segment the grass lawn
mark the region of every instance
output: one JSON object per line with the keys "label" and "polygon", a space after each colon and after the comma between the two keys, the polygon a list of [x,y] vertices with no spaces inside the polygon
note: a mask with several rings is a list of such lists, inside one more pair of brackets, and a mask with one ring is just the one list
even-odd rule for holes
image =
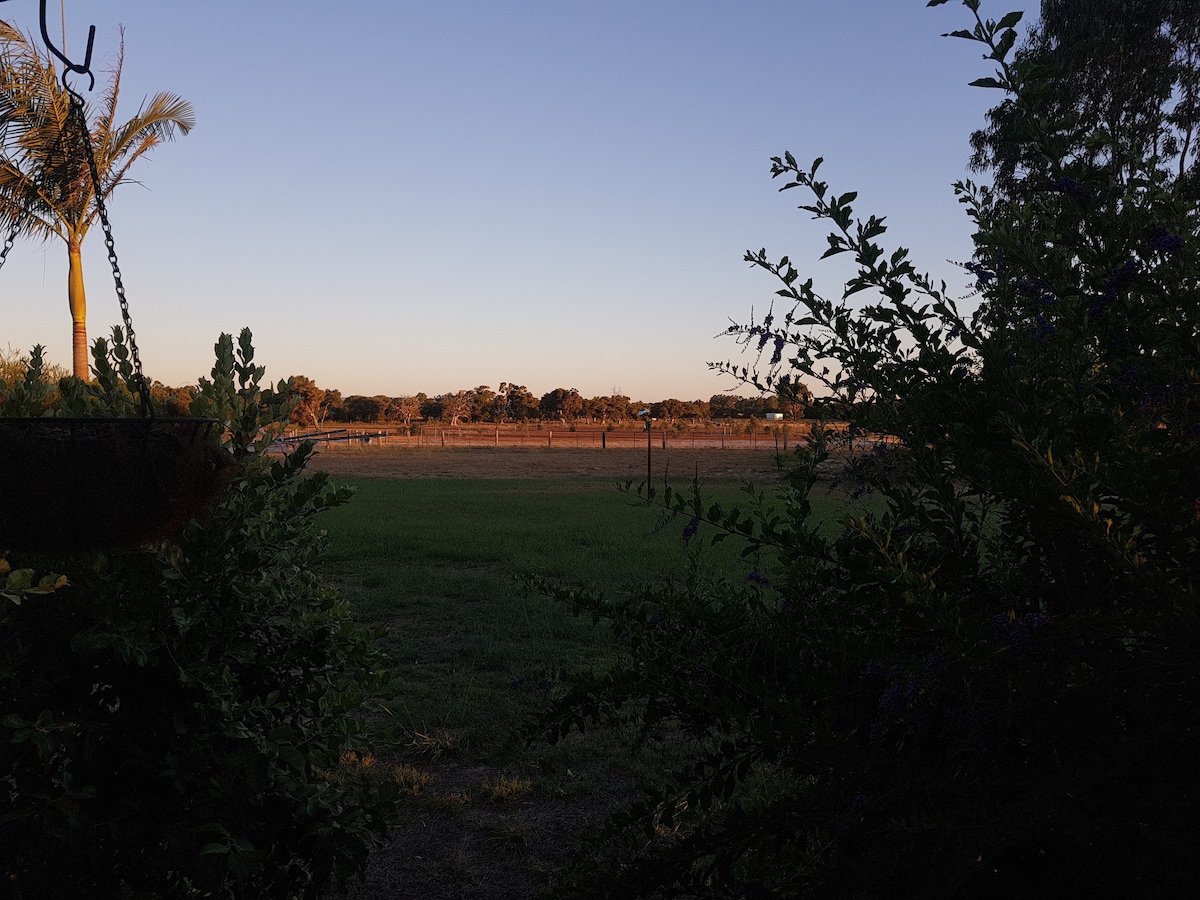
{"label": "grass lawn", "polygon": [[[365,618],[391,627],[389,649],[404,687],[391,709],[400,725],[413,735],[440,735],[462,746],[495,748],[511,731],[523,712],[538,704],[537,687],[562,666],[584,665],[604,658],[610,652],[606,634],[545,597],[526,595],[521,577],[535,573],[562,583],[620,593],[645,580],[680,576],[687,561],[681,534],[686,518],[663,524],[659,512],[616,490],[611,481],[567,479],[358,479],[346,480],[358,490],[351,504],[326,514],[321,523],[333,537],[326,572]],[[749,568],[735,543],[727,541],[707,551],[718,564]],[[739,492],[736,483],[716,484],[717,493],[732,500]]]}
{"label": "grass lawn", "polygon": [[[661,512],[616,489],[610,479],[395,479],[336,478],[357,488],[355,499],[319,520],[333,540],[325,571],[331,583],[354,604],[363,620],[389,625],[387,645],[397,679],[396,695],[383,699],[400,736],[387,753],[401,783],[414,789],[411,812],[430,834],[443,827],[459,841],[473,829],[489,835],[497,826],[567,832],[538,812],[560,803],[590,804],[595,821],[621,791],[655,777],[656,761],[630,752],[628,735],[592,734],[552,747],[526,743],[515,736],[518,727],[543,705],[560,669],[605,664],[613,651],[608,632],[552,600],[525,591],[522,576],[535,573],[562,584],[598,589],[616,597],[645,580],[684,577],[688,551],[680,535],[687,518],[664,522]],[[713,530],[704,525],[692,545],[703,541],[709,562],[738,572],[769,567],[769,560],[742,559],[738,540],[707,546]],[[436,878],[462,881],[500,863],[489,837]],[[396,879],[412,884],[411,858],[433,848],[395,852]],[[737,482],[706,484],[706,493],[727,501],[747,500]],[[836,516],[842,503],[829,497],[817,515]],[[523,803],[520,815],[494,806],[499,801]],[[559,865],[540,858],[524,867],[538,869]],[[535,841],[524,832],[511,840],[526,847]],[[358,896],[389,897],[387,886]],[[554,817],[572,812],[560,806]]]}

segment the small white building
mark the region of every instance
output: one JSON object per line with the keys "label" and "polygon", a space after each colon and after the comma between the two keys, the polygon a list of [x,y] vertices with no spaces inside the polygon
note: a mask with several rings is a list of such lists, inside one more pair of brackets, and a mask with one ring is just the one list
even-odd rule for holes
{"label": "small white building", "polygon": [[779,421],[784,419],[784,413],[780,412],[765,412],[765,419],[768,421]]}

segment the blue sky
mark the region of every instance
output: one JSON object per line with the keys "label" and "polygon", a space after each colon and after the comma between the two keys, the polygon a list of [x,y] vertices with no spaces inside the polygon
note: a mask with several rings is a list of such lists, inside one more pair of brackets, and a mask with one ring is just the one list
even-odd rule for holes
{"label": "blue sky", "polygon": [[[858,212],[888,215],[888,241],[911,248],[918,267],[966,291],[965,274],[945,261],[970,257],[969,225],[950,187],[967,173],[968,136],[1000,94],[966,86],[992,70],[975,44],[938,36],[970,22],[958,2],[926,10],[924,0],[441,0],[421,2],[254,0],[166,3],[156,0],[66,0],[68,54],[82,52],[88,24],[97,25],[96,57],[111,58],[125,26],[126,58],[119,118],[127,119],[150,92],[172,90],[194,103],[198,124],[192,133],[142,159],[109,207],[147,375],[170,384],[192,383],[209,369],[217,334],[250,326],[269,377],[303,374],[347,394],[432,394],[513,380],[540,394],[562,385],[593,396],[616,390],[640,399],[703,398],[735,387],[705,364],[737,355],[736,344],[716,334],[771,302],[773,283],[741,260],[747,248],[791,255],[827,294],[839,294],[843,268],[819,259],[825,234],[769,177],[769,158],[790,149],[801,162],[823,155],[832,190],[859,190]],[[21,240],[0,275],[0,346],[46,345],[52,361],[69,361],[65,247]],[[84,244],[90,335],[102,335],[120,319],[98,226]],[[0,15],[25,30],[37,30],[37,2],[10,0]],[[984,12],[997,19],[1013,6],[984,0]]]}

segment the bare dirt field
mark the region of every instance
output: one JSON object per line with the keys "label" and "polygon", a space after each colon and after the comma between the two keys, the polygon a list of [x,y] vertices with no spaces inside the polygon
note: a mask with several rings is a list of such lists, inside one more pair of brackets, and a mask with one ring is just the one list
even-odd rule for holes
{"label": "bare dirt field", "polygon": [[[648,469],[646,448],[576,449],[572,448],[468,447],[416,447],[362,444],[321,446],[313,466],[334,476],[404,478],[476,477],[481,478],[608,478],[617,481],[644,481]],[[683,483],[698,474],[701,480],[747,479],[764,480],[778,476],[775,455],[771,450],[667,448],[653,447],[650,456],[650,467],[655,483],[668,474],[673,482]]]}

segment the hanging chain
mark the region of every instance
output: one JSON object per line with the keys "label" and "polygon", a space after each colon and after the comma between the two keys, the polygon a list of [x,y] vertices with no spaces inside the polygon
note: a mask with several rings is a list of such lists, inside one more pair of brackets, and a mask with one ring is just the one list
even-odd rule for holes
{"label": "hanging chain", "polygon": [[[30,209],[24,204],[20,204],[14,218],[13,225],[0,250],[0,268],[3,267],[19,233],[24,224],[25,220],[30,214]],[[34,180],[35,193],[40,193],[43,173],[39,170],[36,174]],[[15,169],[17,164],[13,163]]]}
{"label": "hanging chain", "polygon": [[94,153],[82,97],[68,87],[71,103],[71,110],[78,122],[80,135],[89,169],[95,196],[96,207],[104,233],[108,260],[112,269],[116,294],[118,298],[132,356],[143,417],[154,418],[148,386],[143,371],[125,291],[116,253],[112,231],[103,197],[102,185]]}
{"label": "hanging chain", "polygon": [[0,269],[5,264],[8,254],[14,245],[15,240],[19,233],[27,214],[23,205],[15,218],[13,227],[9,234],[4,241],[3,247],[0,251]]}

